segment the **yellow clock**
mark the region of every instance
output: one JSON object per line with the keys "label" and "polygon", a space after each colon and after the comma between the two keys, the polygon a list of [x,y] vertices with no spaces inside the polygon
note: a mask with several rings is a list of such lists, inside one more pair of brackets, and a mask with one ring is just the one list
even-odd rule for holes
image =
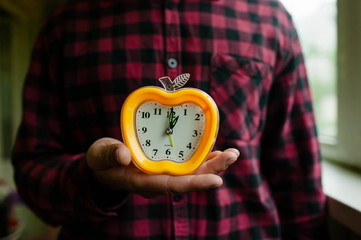
{"label": "yellow clock", "polygon": [[219,114],[217,106],[211,97],[206,93],[198,89],[192,88],[179,89],[184,86],[189,79],[190,74],[184,73],[175,78],[173,81],[168,77],[163,77],[159,79],[165,89],[157,87],[143,87],[138,89],[130,94],[125,101],[122,107],[120,119],[121,130],[124,142],[129,149],[131,153],[134,164],[143,171],[150,174],[160,174],[183,175],[192,173],[201,165],[213,148],[218,131],[219,121]]}

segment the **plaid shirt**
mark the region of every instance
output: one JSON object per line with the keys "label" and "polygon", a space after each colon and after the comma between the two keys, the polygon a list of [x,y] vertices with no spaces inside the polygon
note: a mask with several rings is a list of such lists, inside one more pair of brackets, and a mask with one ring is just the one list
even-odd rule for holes
{"label": "plaid shirt", "polygon": [[[24,115],[15,146],[13,161],[18,188],[24,200],[42,219],[51,224],[62,225],[61,239],[294,239],[323,239],[325,199],[321,186],[320,155],[309,88],[300,46],[291,18],[277,0],[223,0],[217,1],[181,0],[81,0],[69,3],[60,8],[43,27],[36,42],[24,90]],[[207,191],[146,199],[128,192],[110,192],[98,185],[86,164],[85,153],[93,141],[106,136],[122,140],[119,122],[122,103],[129,93],[142,86],[160,84],[156,79],[167,75],[173,78],[184,72],[192,74],[188,86],[202,89],[213,97],[220,110],[220,129],[215,148],[223,150],[229,147],[237,148],[241,154],[238,161],[221,174],[224,180],[224,186]]]}

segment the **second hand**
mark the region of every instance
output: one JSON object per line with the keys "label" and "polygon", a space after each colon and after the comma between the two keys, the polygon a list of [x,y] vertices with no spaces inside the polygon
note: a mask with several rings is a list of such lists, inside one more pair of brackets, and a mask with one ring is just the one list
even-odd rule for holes
{"label": "second hand", "polygon": [[172,136],[172,134],[169,134],[171,143],[171,146],[174,147]]}
{"label": "second hand", "polygon": [[167,128],[166,133],[168,135],[169,135],[171,143],[171,146],[174,147],[174,145],[172,137],[173,130],[169,128]]}

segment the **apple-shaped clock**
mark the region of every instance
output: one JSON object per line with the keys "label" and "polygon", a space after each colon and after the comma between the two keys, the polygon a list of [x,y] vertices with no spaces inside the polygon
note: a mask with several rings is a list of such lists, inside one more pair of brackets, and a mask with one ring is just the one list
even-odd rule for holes
{"label": "apple-shaped clock", "polygon": [[219,119],[219,114],[217,106],[211,97],[206,93],[198,89],[192,88],[187,88],[179,89],[189,80],[190,74],[186,73],[178,76],[173,81],[168,77],[163,77],[159,79],[165,89],[157,87],[143,87],[136,90],[129,95],[122,106],[120,121],[122,134],[124,143],[130,150],[134,164],[143,171],[150,174],[160,174],[183,175],[192,173],[201,165],[213,148],[218,131]]}

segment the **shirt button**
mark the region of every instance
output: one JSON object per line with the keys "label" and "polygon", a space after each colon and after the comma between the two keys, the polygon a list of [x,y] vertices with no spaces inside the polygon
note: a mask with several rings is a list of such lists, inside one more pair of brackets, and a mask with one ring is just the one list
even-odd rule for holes
{"label": "shirt button", "polygon": [[173,196],[173,200],[176,202],[178,202],[182,200],[182,195],[178,194],[177,194]]}
{"label": "shirt button", "polygon": [[167,63],[169,64],[167,65],[171,68],[176,68],[178,64],[176,59],[172,58],[169,58]]}

